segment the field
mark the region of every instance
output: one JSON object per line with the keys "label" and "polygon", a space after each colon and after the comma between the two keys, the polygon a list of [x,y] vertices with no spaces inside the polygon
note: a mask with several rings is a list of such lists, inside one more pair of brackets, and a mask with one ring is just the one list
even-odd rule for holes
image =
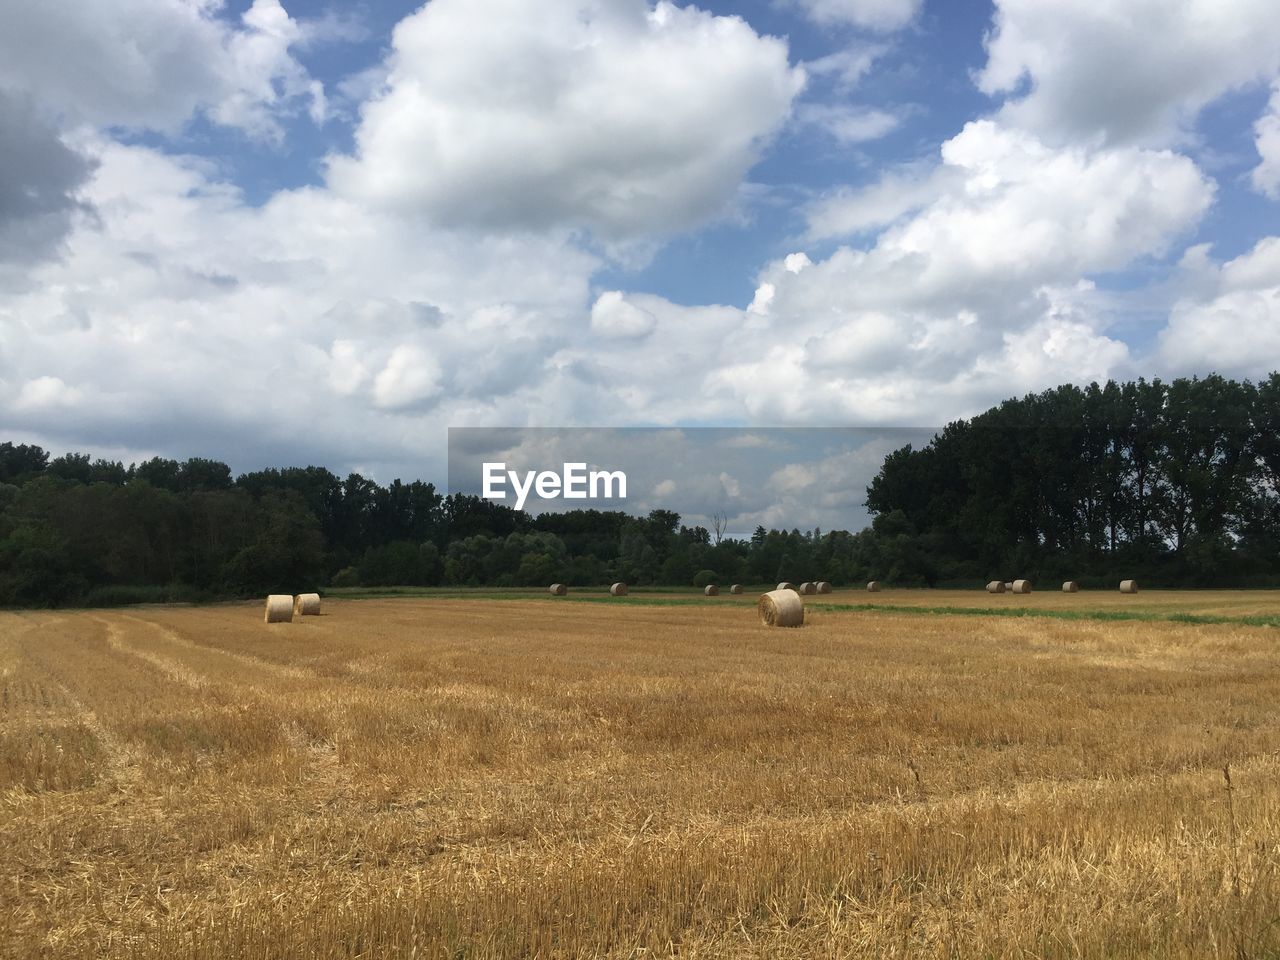
{"label": "field", "polygon": [[323,617],[267,627],[257,604],[0,614],[0,956],[69,958],[632,957],[1280,957],[1280,628],[1280,595],[1258,592],[1038,593],[1023,597],[940,591],[848,592],[814,599],[805,629],[763,629],[748,597],[439,595],[327,600]]}

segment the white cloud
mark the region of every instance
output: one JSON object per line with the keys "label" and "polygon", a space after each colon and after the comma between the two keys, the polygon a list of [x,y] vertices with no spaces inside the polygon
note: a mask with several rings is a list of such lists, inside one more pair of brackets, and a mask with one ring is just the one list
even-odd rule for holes
{"label": "white cloud", "polygon": [[1280,200],[1280,80],[1274,86],[1267,110],[1255,125],[1256,145],[1261,161],[1253,170],[1251,176],[1254,188],[1273,199]]}
{"label": "white cloud", "polygon": [[1170,372],[1184,374],[1213,370],[1229,376],[1262,377],[1275,370],[1280,359],[1280,237],[1267,237],[1244,254],[1219,266],[1196,256],[1186,267],[1202,291],[1179,300],[1174,306],[1166,328],[1159,335],[1158,357]]}
{"label": "white cloud", "polygon": [[419,212],[438,224],[544,229],[559,224],[590,228],[607,239],[681,229],[723,213],[762,145],[784,121],[805,78],[802,70],[788,66],[785,42],[758,36],[743,20],[644,0],[434,0],[396,27],[385,93],[363,107],[355,156],[329,157],[329,181],[339,192],[395,210]]}
{"label": "white cloud", "polygon": [[850,237],[864,232],[877,231],[926,206],[944,194],[949,184],[956,179],[954,170],[944,166],[908,165],[900,169],[884,174],[874,184],[856,189],[845,187],[836,188],[810,205],[805,212],[808,226],[807,235],[810,240],[818,240]]}
{"label": "white cloud", "polygon": [[907,26],[919,13],[923,0],[791,0],[816,22],[825,25],[851,25],[875,31],[886,32],[897,30]]}
{"label": "white cloud", "polygon": [[821,128],[841,144],[848,145],[879,139],[896,129],[900,122],[899,118],[888,112],[877,108],[861,107],[843,104],[815,104],[804,104],[798,111],[798,118],[801,122]]}
{"label": "white cloud", "polygon": [[632,339],[646,337],[655,329],[657,321],[653,314],[625,300],[622,291],[608,291],[600,295],[591,310],[591,326],[593,331],[603,336],[624,339]]}
{"label": "white cloud", "polygon": [[206,0],[121,0],[108,4],[90,0],[66,0],[59,3],[9,4],[0,33],[0,85],[36,95],[45,107],[58,110],[71,121],[176,132],[200,109],[219,124],[240,128],[255,136],[273,139],[280,137],[279,113],[307,107],[314,113],[324,94],[290,51],[306,38],[305,26],[290,18],[277,0],[255,0],[236,25],[218,16],[220,4]]}
{"label": "white cloud", "polygon": [[1280,68],[1280,17],[1272,0],[1058,0],[996,0],[995,28],[988,40],[988,62],[977,78],[986,93],[1014,96],[1003,112],[1007,120],[1055,141],[1098,138],[1106,142],[1167,142],[1186,128],[1201,108],[1229,90],[1274,76]]}

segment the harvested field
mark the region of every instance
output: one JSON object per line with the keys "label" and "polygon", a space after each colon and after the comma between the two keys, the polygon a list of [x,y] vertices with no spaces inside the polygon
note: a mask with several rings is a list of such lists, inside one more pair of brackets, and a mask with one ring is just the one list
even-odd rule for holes
{"label": "harvested field", "polygon": [[[705,601],[694,594],[528,596],[325,601],[324,615],[266,627],[259,604],[0,615],[0,955],[71,958],[418,957],[1268,957],[1280,950],[1280,629],[1247,624],[1062,619],[1060,609],[1232,617],[1280,617],[1275,593],[1045,592],[1024,596],[857,589],[806,599],[812,618],[801,630],[768,630],[756,620],[757,591]],[[930,611],[1032,606],[1045,617]]]}

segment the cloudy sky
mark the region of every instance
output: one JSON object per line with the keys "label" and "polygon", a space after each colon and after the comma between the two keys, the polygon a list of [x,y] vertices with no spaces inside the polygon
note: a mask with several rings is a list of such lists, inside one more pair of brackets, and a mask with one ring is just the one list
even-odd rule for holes
{"label": "cloudy sky", "polygon": [[244,468],[309,463],[443,483],[447,427],[598,425],[931,425],[979,411],[1000,398],[1069,381],[1208,373],[1256,378],[1280,366],[1280,23],[1273,0],[707,0],[696,6],[633,0],[432,0],[422,7],[385,0],[61,0],[57,4],[0,0],[0,437],[122,458],[204,455]]}

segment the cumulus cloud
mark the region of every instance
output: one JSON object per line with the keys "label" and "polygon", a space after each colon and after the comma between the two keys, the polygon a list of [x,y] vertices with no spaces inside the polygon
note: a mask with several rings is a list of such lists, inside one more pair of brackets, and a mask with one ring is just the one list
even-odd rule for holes
{"label": "cumulus cloud", "polygon": [[1241,256],[1219,265],[1205,259],[1201,248],[1185,265],[1192,273],[1196,292],[1179,300],[1173,308],[1167,325],[1159,336],[1158,356],[1170,372],[1184,374],[1213,370],[1228,375],[1262,377],[1275,370],[1280,353],[1280,237],[1267,237]]}
{"label": "cumulus cloud", "polygon": [[70,229],[73,214],[82,207],[74,195],[91,172],[92,166],[87,158],[67,145],[56,132],[39,118],[30,102],[7,94],[0,90],[0,208],[0,271],[4,264],[22,266],[51,254]]}
{"label": "cumulus cloud", "polygon": [[1251,176],[1255,189],[1274,199],[1280,200],[1280,80],[1275,84],[1267,110],[1255,125],[1256,145],[1261,161],[1253,170]]}
{"label": "cumulus cloud", "polygon": [[591,329],[602,336],[626,339],[645,337],[653,331],[657,322],[652,313],[625,300],[622,291],[608,291],[599,296],[591,310]]}
{"label": "cumulus cloud", "polygon": [[267,139],[281,136],[280,112],[307,108],[314,118],[323,118],[323,88],[311,78],[290,50],[306,39],[306,26],[291,18],[277,0],[255,0],[236,24],[217,16],[221,4],[204,0],[122,0],[108,4],[87,0],[10,5],[0,37],[0,85],[39,96],[42,103],[76,122],[176,132],[196,111],[203,111],[214,121]]}
{"label": "cumulus cloud", "polygon": [[780,127],[804,81],[803,70],[790,67],[784,41],[758,36],[743,20],[661,2],[652,8],[645,0],[549,0],[535,5],[519,0],[434,0],[396,26],[384,93],[363,107],[354,156],[329,157],[329,182],[340,193],[402,212],[415,211],[442,225],[545,229],[559,225],[588,227],[607,239],[680,229],[723,213],[765,141]]}
{"label": "cumulus cloud", "polygon": [[988,94],[1014,97],[1004,110],[1007,120],[1059,141],[1096,138],[1106,142],[1161,142],[1176,137],[1204,106],[1229,90],[1273,76],[1280,68],[1280,21],[1272,0],[1058,0],[996,0],[995,27],[988,40],[988,61],[978,76],[979,87]]}
{"label": "cumulus cloud", "polygon": [[798,118],[801,122],[815,126],[825,131],[840,144],[851,145],[881,138],[896,129],[900,122],[898,117],[882,109],[844,104],[823,104],[813,103],[802,106],[798,112]]}
{"label": "cumulus cloud", "polygon": [[791,0],[819,25],[850,25],[880,32],[887,32],[901,29],[909,24],[919,13],[923,0]]}

